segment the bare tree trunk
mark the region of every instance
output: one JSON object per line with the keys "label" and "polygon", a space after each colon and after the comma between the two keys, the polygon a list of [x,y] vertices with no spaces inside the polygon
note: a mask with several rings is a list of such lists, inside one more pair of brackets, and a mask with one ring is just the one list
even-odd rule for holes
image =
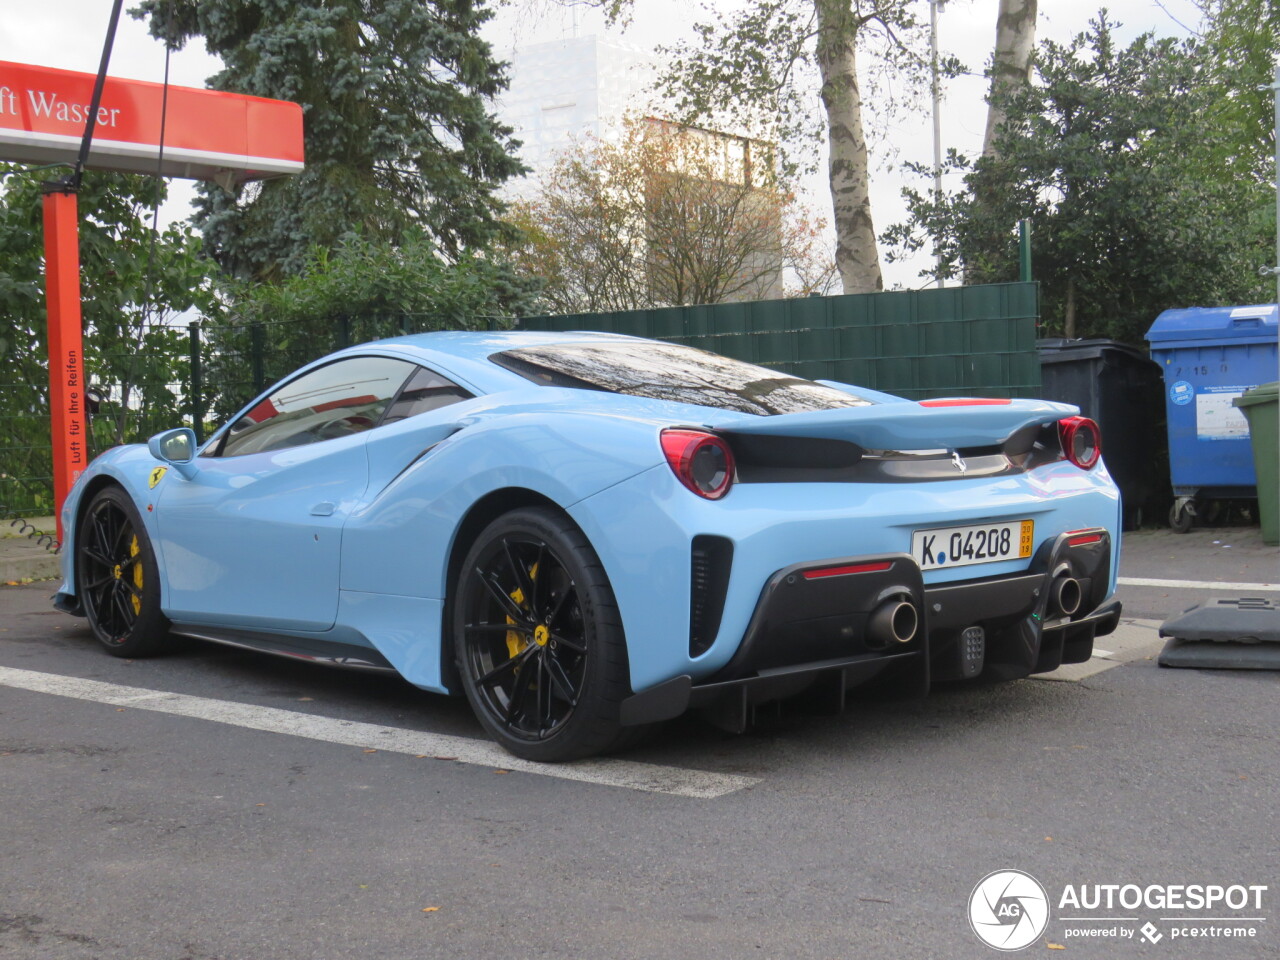
{"label": "bare tree trunk", "polygon": [[1035,40],[1037,9],[1037,0],[1000,0],[990,88],[989,105],[982,156],[994,156],[996,152],[995,140],[998,129],[1007,117],[996,95],[1008,92],[1028,82],[1030,78],[1030,59]]}
{"label": "bare tree trunk", "polygon": [[829,157],[829,179],[833,205],[833,219],[837,238],[836,261],[845,294],[874,292],[884,289],[870,207],[868,157],[861,116],[862,104],[856,71],[855,41],[860,23],[853,15],[850,0],[814,0],[818,23],[817,57],[822,77],[821,94],[828,121]]}

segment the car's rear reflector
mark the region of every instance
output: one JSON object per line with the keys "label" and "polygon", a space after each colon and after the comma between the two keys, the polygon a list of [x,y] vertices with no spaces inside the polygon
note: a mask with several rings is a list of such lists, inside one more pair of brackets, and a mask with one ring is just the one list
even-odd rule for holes
{"label": "car's rear reflector", "polygon": [[1103,534],[1096,532],[1080,533],[1081,534],[1068,533],[1068,542],[1069,546],[1074,547],[1098,543],[1103,540]]}
{"label": "car's rear reflector", "polygon": [[888,571],[893,565],[893,561],[883,561],[870,563],[826,568],[804,571],[803,577],[808,580],[863,573]]}

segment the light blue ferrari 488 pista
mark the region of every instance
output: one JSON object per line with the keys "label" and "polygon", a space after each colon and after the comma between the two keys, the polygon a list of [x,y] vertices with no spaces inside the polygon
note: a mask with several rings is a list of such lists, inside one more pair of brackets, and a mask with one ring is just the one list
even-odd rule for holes
{"label": "light blue ferrari 488 pista", "polygon": [[960,398],[916,402],[843,384],[807,381],[683,346],[606,334],[440,332],[379,341],[343,350],[298,370],[259,397],[198,447],[192,430],[178,428],[98,456],[76,483],[65,505],[61,609],[84,616],[107,651],[126,658],[161,653],[175,634],[353,668],[393,671],[424,691],[464,693],[486,731],[514,755],[557,762],[614,750],[642,728],[696,707],[727,728],[743,729],[755,704],[803,694],[836,704],[870,680],[923,693],[933,682],[1017,678],[1090,658],[1095,637],[1115,629],[1120,497],[1101,460],[1098,428],[1071,406],[1043,401]]}

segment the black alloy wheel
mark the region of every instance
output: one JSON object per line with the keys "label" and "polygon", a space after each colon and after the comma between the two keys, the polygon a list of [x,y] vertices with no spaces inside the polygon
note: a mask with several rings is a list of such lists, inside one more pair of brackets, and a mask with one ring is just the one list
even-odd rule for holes
{"label": "black alloy wheel", "polygon": [[93,633],[109,653],[122,657],[143,657],[161,652],[168,624],[160,610],[158,569],[148,536],[133,504],[121,488],[109,487],[96,493],[83,515],[75,542],[76,591]]}
{"label": "black alloy wheel", "polygon": [[464,689],[478,718],[492,736],[509,751],[525,759],[559,762],[596,754],[615,747],[622,738],[617,705],[630,692],[625,643],[617,605],[599,559],[579,529],[564,515],[544,507],[518,510],[499,518],[480,535],[464,561],[459,578],[454,615],[454,643]]}

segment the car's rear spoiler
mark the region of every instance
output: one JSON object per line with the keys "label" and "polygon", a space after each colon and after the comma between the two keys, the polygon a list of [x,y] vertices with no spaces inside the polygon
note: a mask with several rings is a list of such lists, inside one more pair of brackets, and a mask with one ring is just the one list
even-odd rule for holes
{"label": "car's rear spoiler", "polygon": [[1018,431],[1029,426],[1046,424],[1078,414],[1078,408],[1069,404],[1034,400],[1011,400],[997,405],[926,406],[909,401],[762,417],[750,417],[739,414],[712,415],[703,421],[709,428],[733,434],[833,439],[853,442],[866,449],[893,450],[917,450],[1000,445]]}

